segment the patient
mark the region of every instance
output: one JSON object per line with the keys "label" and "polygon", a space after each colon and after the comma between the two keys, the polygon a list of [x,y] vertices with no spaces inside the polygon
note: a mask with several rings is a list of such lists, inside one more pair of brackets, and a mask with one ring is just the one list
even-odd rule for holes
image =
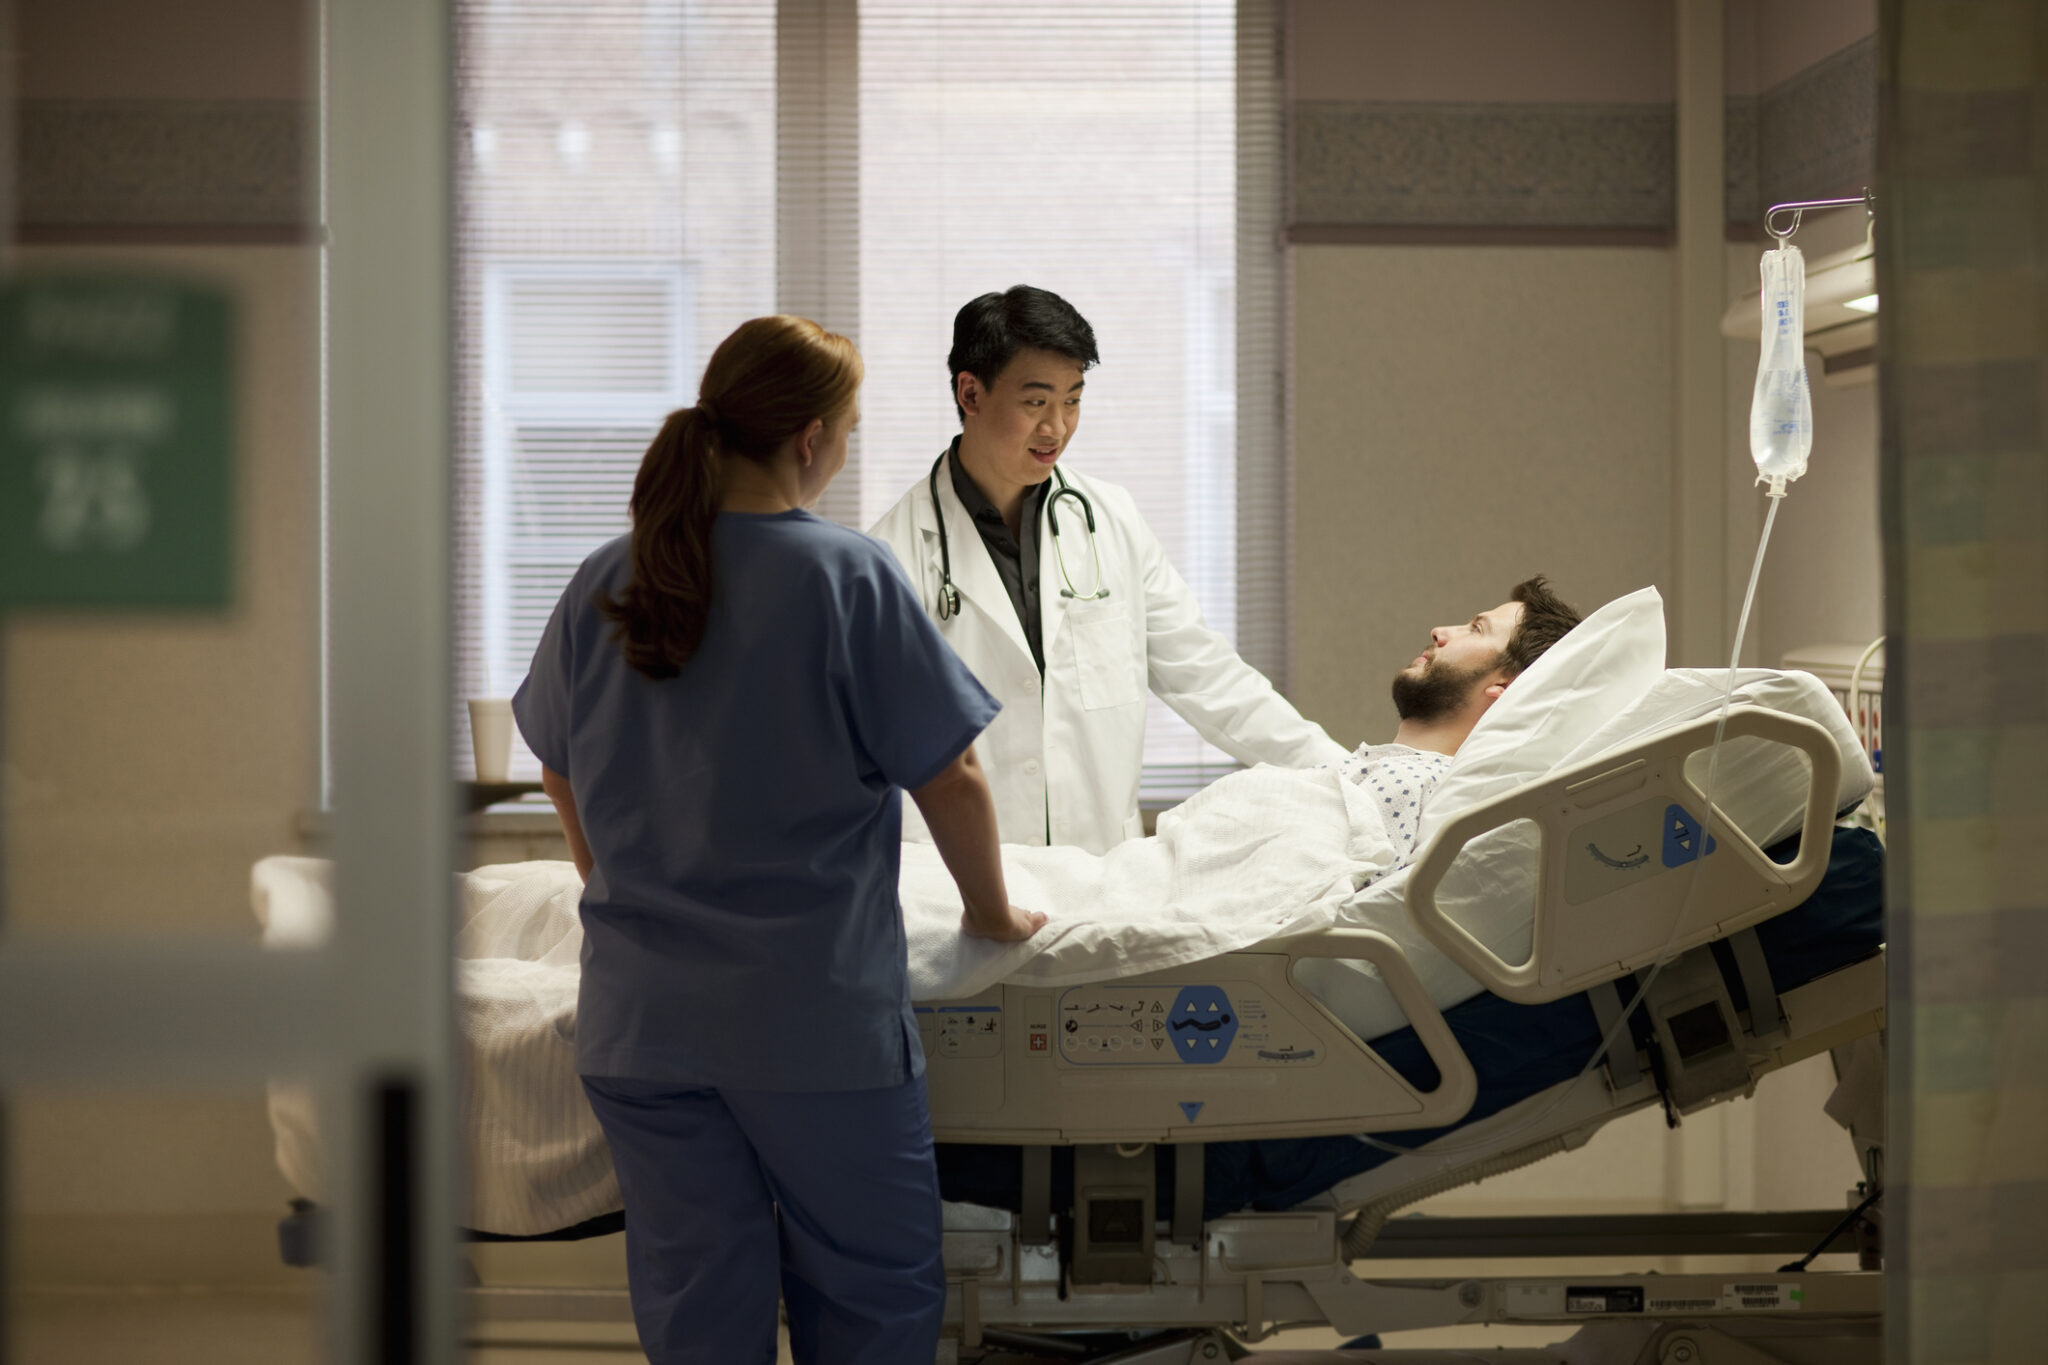
{"label": "patient", "polygon": [[1341,766],[1345,777],[1371,791],[1389,838],[1401,852],[1401,866],[1412,858],[1423,801],[1448,769],[1452,758],[1484,714],[1512,682],[1580,622],[1581,616],[1557,597],[1540,574],[1517,585],[1506,602],[1462,624],[1432,628],[1429,647],[1394,677],[1391,691],[1400,722],[1391,743],[1362,745]]}
{"label": "patient", "polygon": [[[1541,575],[1517,584],[1507,601],[1460,624],[1432,628],[1429,647],[1396,675],[1391,686],[1399,722],[1391,742],[1362,745],[1339,766],[1343,777],[1368,791],[1398,858],[1381,876],[1397,870],[1414,858],[1418,822],[1426,800],[1477,723],[1508,687],[1582,620],[1552,592]],[[1204,1148],[1207,1217],[1242,1206],[1284,1208],[1380,1160],[1380,1153],[1347,1137],[1211,1143]],[[1016,1209],[1020,1195],[1020,1163],[1014,1146],[941,1144],[936,1147],[942,1194],[948,1199]],[[1072,1190],[1072,1149],[1053,1149],[1054,1206],[1064,1208]],[[1159,1164],[1159,1208],[1171,1207],[1171,1155]],[[1408,1077],[1425,1088],[1435,1085],[1434,1074]]]}
{"label": "patient", "polygon": [[1519,585],[1505,603],[1430,632],[1426,650],[1395,679],[1393,693],[1401,722],[1390,743],[1366,745],[1342,761],[1306,771],[1264,766],[1229,775],[1161,817],[1155,837],[1122,843],[1097,856],[1074,848],[1005,846],[1005,875],[1016,903],[1045,908],[1053,917],[1045,932],[1017,946],[963,940],[955,927],[963,910],[957,887],[929,845],[906,844],[899,887],[908,941],[913,995],[918,1000],[966,999],[1002,980],[1020,982],[1095,970],[1111,976],[1234,950],[1268,938],[1328,926],[1361,892],[1405,866],[1414,855],[1425,796],[1443,779],[1455,753],[1504,691],[1580,622],[1537,576]]}

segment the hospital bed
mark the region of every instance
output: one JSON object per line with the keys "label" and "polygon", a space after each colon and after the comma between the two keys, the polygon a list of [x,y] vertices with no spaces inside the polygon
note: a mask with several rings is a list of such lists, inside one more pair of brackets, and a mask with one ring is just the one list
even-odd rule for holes
{"label": "hospital bed", "polygon": [[[1026,1339],[1074,1353],[1077,1334],[1147,1335],[1117,1360],[1203,1361],[1285,1323],[1325,1322],[1348,1334],[1486,1321],[1583,1326],[1617,1360],[1657,1359],[1681,1335],[1702,1360],[1875,1359],[1875,1273],[1384,1280],[1353,1272],[1378,1257],[1809,1251],[1841,1221],[1835,1214],[1575,1221],[1570,1228],[1393,1217],[1420,1198],[1569,1149],[1618,1116],[1661,1103],[1677,1116],[1751,1091],[1765,1072],[1876,1035],[1882,1026],[1881,863],[1870,835],[1834,829],[1842,748],[1822,725],[1767,710],[1737,708],[1727,738],[1795,746],[1809,775],[1798,840],[1771,857],[1722,814],[1704,839],[1698,754],[1712,737],[1704,717],[1479,803],[1437,832],[1407,873],[1401,895],[1415,929],[1486,991],[1443,1009],[1418,977],[1413,944],[1343,923],[1168,971],[1059,988],[1013,983],[919,1008],[947,1194],[975,1198],[947,1210],[948,1348],[961,1358]],[[1527,960],[1510,962],[1438,904],[1464,853],[1530,827],[1541,831]],[[472,1306],[479,1319],[626,1318],[622,1293],[541,1287],[480,1292]],[[1629,1025],[1617,1022],[1638,978],[1669,953]],[[1393,1157],[1348,1135],[1413,1136],[1414,1152]],[[1618,1038],[1599,1067],[1586,1066],[1608,1030]],[[1863,1132],[1874,1189],[1880,1136]],[[1383,1030],[1389,1000],[1407,1024]],[[615,1228],[603,1218],[570,1232]]]}
{"label": "hospital bed", "polygon": [[[949,1320],[966,1349],[1014,1334],[1175,1327],[1190,1335],[1118,1360],[1197,1360],[1210,1332],[1255,1341],[1277,1323],[1327,1323],[1348,1334],[1489,1322],[1634,1325],[1625,1359],[1657,1359],[1667,1337],[1744,1339],[1742,1361],[1779,1359],[1756,1333],[1800,1304],[1791,1361],[1814,1340],[1875,1350],[1876,1273],[1566,1277],[1395,1282],[1357,1277],[1352,1264],[1376,1256],[1633,1255],[1810,1250],[1846,1219],[1834,1214],[1515,1221],[1395,1220],[1393,1214],[1425,1197],[1579,1146],[1612,1118],[1661,1103],[1676,1117],[1751,1092],[1764,1073],[1877,1033],[1884,1018],[1880,852],[1868,831],[1832,829],[1839,753],[1820,726],[1765,711],[1736,711],[1727,732],[1797,745],[1813,767],[1802,832],[1777,862],[1722,819],[1707,858],[1696,855],[1703,796],[1685,775],[1685,759],[1712,740],[1710,717],[1468,810],[1426,848],[1408,881],[1407,907],[1433,942],[1486,985],[1489,993],[1439,1011],[1398,946],[1382,934],[1339,927],[1173,971],[1055,992],[1012,986],[926,1008],[934,1130],[942,1144],[1018,1144],[942,1150],[947,1193],[1008,1208],[958,1213],[948,1224]],[[1463,847],[1522,818],[1542,826],[1542,887],[1529,958],[1509,964],[1436,908],[1434,893]],[[1367,1045],[1304,979],[1305,968],[1334,959],[1369,963],[1411,1023]],[[1393,1157],[1342,1134],[1416,1132],[1413,1153]],[[1669,953],[1629,1027],[1618,1023],[1637,976]],[[1244,1173],[1245,1153],[1212,1143],[1278,1146],[1278,1170]],[[1619,1035],[1601,1067],[1585,1069],[1609,1028]],[[1671,1329],[1636,1342],[1650,1321]]]}

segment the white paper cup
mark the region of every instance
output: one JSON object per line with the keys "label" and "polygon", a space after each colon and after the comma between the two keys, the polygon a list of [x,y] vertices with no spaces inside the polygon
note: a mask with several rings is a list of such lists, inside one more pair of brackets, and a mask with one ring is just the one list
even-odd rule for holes
{"label": "white paper cup", "polygon": [[476,781],[483,783],[505,782],[508,778],[513,717],[509,698],[471,699],[468,704],[472,734]]}

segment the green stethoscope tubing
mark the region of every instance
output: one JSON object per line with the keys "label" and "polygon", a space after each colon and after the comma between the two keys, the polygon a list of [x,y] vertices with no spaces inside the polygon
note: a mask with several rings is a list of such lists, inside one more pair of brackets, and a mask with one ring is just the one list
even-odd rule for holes
{"label": "green stethoscope tubing", "polygon": [[[1100,600],[1110,595],[1104,581],[1092,504],[1085,494],[1067,483],[1062,472],[1055,468],[1052,475],[1058,486],[1047,500],[1047,517],[1053,540],[1053,551],[1062,582],[1061,596],[1078,601]],[[1063,498],[1072,498],[1082,510],[1094,571],[1095,590],[1084,594],[1075,588],[1067,568],[1061,545],[1057,503]],[[937,609],[940,620],[948,620],[960,611],[960,595],[951,578],[949,542],[943,510],[939,504],[937,478],[950,449],[935,459],[928,478],[941,554],[942,579],[937,598]]]}

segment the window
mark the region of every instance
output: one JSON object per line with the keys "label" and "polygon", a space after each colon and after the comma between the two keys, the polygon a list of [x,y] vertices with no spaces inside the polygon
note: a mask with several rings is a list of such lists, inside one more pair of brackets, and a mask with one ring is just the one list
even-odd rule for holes
{"label": "window", "polygon": [[[1071,459],[1130,490],[1214,625],[1270,674],[1283,657],[1278,601],[1284,496],[1277,387],[1279,110],[1274,9],[1250,0],[786,0],[605,0],[566,13],[517,0],[459,0],[458,106],[464,143],[458,193],[462,416],[458,464],[460,685],[472,694],[514,686],[565,578],[591,548],[625,529],[625,500],[644,444],[667,409],[689,402],[709,349],[742,319],[777,308],[806,312],[859,341],[869,369],[859,446],[824,511],[865,528],[921,477],[957,428],[943,368],[953,313],[971,296],[1024,281],[1063,293],[1092,321],[1102,353]],[[1180,794],[1229,765],[1156,701],[1148,733],[1148,795]],[[514,776],[538,771],[520,751]]]}
{"label": "window", "polygon": [[641,456],[667,413],[691,400],[687,377],[698,371],[689,324],[693,315],[684,268],[668,263],[485,263],[480,353],[483,379],[478,476],[473,486],[481,505],[477,626],[487,691],[510,686],[524,673],[564,584],[591,549],[628,530],[627,506]]}
{"label": "window", "polygon": [[[757,0],[584,0],[573,7],[518,0],[457,0],[457,167],[456,683],[460,695],[508,694],[524,675],[546,620],[576,564],[627,526],[627,502],[642,453],[667,412],[690,401],[709,350],[743,319],[774,310],[776,268],[773,224],[776,206],[775,10]],[[456,772],[470,771],[466,709],[457,705]],[[533,780],[539,767],[515,737],[512,776]]]}

